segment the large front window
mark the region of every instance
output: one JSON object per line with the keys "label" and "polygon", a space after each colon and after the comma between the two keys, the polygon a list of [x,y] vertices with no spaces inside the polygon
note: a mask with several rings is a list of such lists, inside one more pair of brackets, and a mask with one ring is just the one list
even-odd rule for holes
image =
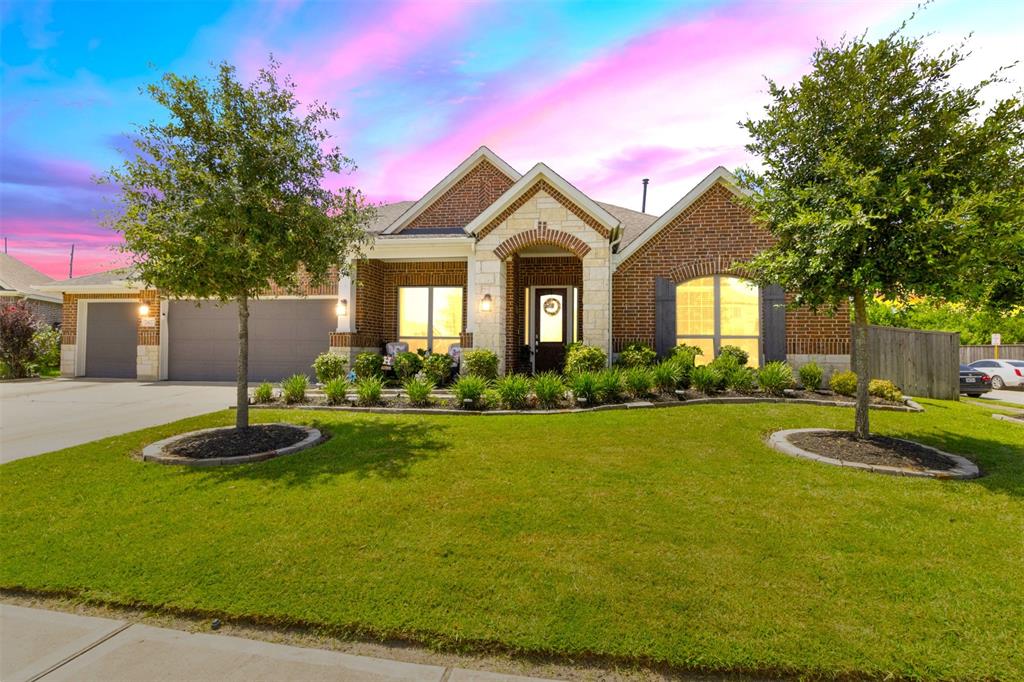
{"label": "large front window", "polygon": [[677,343],[698,346],[704,353],[696,359],[699,364],[710,362],[716,356],[723,345],[737,346],[748,352],[750,366],[760,366],[760,309],[758,288],[746,279],[718,275],[686,281],[676,287],[676,325]]}
{"label": "large front window", "polygon": [[463,291],[461,287],[398,287],[399,340],[409,344],[410,351],[427,350],[436,353],[446,353],[451,345],[459,343],[459,337],[462,327],[462,301]]}

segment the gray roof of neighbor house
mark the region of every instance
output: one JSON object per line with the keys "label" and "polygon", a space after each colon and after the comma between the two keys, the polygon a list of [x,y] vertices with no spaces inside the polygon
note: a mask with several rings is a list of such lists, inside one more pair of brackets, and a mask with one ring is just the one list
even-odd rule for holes
{"label": "gray roof of neighbor house", "polygon": [[52,281],[45,286],[45,290],[52,291],[60,291],[67,289],[79,288],[85,286],[115,286],[120,282],[129,278],[131,274],[131,268],[119,268],[91,274],[58,281]]}
{"label": "gray roof of neighbor house", "polygon": [[45,293],[35,287],[52,283],[54,279],[50,277],[6,253],[0,253],[0,292],[7,293],[14,293],[34,299],[60,303],[61,297]]}

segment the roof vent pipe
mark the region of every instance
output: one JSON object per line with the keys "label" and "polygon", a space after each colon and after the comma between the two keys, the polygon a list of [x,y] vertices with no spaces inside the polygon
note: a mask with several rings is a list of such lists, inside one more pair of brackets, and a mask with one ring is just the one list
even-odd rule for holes
{"label": "roof vent pipe", "polygon": [[647,191],[649,180],[649,178],[642,179],[643,189],[642,205],[641,212],[644,213],[646,212],[646,205]]}

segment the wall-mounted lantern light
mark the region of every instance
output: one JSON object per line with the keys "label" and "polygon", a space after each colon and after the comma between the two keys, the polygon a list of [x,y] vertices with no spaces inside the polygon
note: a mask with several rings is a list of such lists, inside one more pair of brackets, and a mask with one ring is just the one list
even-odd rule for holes
{"label": "wall-mounted lantern light", "polygon": [[138,306],[138,311],[139,317],[143,318],[148,317],[150,313],[150,307],[146,304],[142,304]]}
{"label": "wall-mounted lantern light", "polygon": [[344,317],[348,315],[348,303],[347,299],[340,299],[336,306],[336,314],[340,317]]}
{"label": "wall-mounted lantern light", "polygon": [[492,298],[490,294],[485,294],[481,300],[480,305],[480,310],[483,312],[490,312],[492,308]]}

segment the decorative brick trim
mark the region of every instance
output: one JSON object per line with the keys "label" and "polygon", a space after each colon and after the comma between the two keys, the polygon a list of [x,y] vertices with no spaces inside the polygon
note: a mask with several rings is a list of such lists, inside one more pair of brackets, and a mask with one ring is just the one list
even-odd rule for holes
{"label": "decorative brick trim", "polygon": [[500,224],[506,220],[528,201],[541,191],[545,192],[575,215],[582,221],[606,239],[610,237],[610,231],[588,213],[556,189],[545,180],[541,179],[526,190],[511,204],[476,233],[477,242],[482,239]]}
{"label": "decorative brick trim", "polygon": [[552,245],[569,251],[582,259],[591,251],[590,247],[580,239],[566,232],[548,229],[546,224],[539,228],[518,233],[507,239],[497,246],[493,251],[497,258],[504,260],[526,247],[537,245]]}
{"label": "decorative brick trim", "polygon": [[464,349],[468,349],[473,347],[473,332],[462,332],[460,335],[460,346]]}
{"label": "decorative brick trim", "polygon": [[668,274],[669,279],[678,284],[697,278],[715,275],[728,275],[740,277],[749,277],[749,273],[741,266],[736,266],[735,259],[728,256],[721,255],[700,260],[682,263],[670,270]]}
{"label": "decorative brick trim", "polygon": [[331,332],[329,335],[329,347],[373,347],[379,345],[379,342],[373,335],[348,332]]}

